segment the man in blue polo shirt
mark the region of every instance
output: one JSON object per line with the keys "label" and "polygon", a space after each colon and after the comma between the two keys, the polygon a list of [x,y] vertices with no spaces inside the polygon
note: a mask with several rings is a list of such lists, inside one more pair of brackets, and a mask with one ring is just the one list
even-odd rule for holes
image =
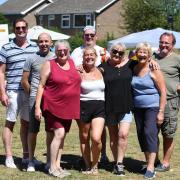
{"label": "man in blue polo shirt", "polygon": [[[27,40],[28,24],[24,19],[18,19],[13,23],[14,32],[16,37],[9,43],[5,44],[2,48],[0,52],[0,89],[1,95],[0,99],[2,104],[6,107],[7,111],[6,112],[6,119],[5,126],[3,130],[3,134],[2,137],[5,149],[6,156],[5,165],[10,168],[16,168],[13,158],[12,153],[12,144],[13,130],[18,114],[20,115],[21,124],[20,131],[20,135],[22,143],[23,153],[22,163],[28,163],[28,150],[27,139],[28,131],[29,111],[28,94],[25,93],[21,85],[21,80],[23,71],[23,67],[25,62],[29,55],[35,53],[38,49],[36,43],[31,42]],[[5,78],[6,80],[7,83],[5,83]]]}

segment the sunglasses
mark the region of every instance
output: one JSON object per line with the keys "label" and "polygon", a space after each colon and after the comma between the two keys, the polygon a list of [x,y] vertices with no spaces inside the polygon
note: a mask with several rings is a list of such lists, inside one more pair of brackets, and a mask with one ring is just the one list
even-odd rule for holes
{"label": "sunglasses", "polygon": [[22,29],[24,31],[28,28],[25,26],[18,26],[20,27],[15,27],[16,30],[18,30]]}
{"label": "sunglasses", "polygon": [[95,34],[84,34],[85,37],[89,37],[90,35],[91,38],[95,37]]}
{"label": "sunglasses", "polygon": [[60,53],[64,52],[62,53],[66,54],[68,53],[68,49],[61,49],[56,51],[59,53]]}
{"label": "sunglasses", "polygon": [[112,53],[115,55],[118,54],[119,56],[123,56],[125,52],[123,51],[119,51],[115,49],[112,49]]}

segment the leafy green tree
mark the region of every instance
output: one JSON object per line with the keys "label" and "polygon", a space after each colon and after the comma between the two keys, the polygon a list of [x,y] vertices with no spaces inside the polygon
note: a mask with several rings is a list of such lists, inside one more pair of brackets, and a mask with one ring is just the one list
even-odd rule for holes
{"label": "leafy green tree", "polygon": [[0,24],[9,24],[9,22],[1,12],[0,15]]}
{"label": "leafy green tree", "polygon": [[[125,20],[126,27],[129,32],[134,32],[141,31],[147,29],[152,29],[157,27],[161,27],[166,29],[170,29],[170,25],[167,20],[167,16],[168,16],[166,9],[166,5],[158,2],[163,0],[151,0],[151,1],[150,5],[146,0],[124,0],[123,7],[124,11],[122,14]],[[180,28],[178,20],[179,14],[177,14],[174,16],[174,20],[173,22],[175,29],[176,30],[180,30]]]}

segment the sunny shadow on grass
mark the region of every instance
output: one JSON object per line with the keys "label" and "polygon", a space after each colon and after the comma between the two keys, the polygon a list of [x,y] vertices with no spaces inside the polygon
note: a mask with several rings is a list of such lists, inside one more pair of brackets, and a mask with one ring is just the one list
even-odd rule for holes
{"label": "sunny shadow on grass", "polygon": [[[69,170],[72,174],[72,176],[63,179],[80,180],[118,180],[122,179],[135,180],[139,180],[143,179],[143,175],[140,172],[141,166],[144,162],[144,157],[140,150],[139,145],[137,139],[135,125],[133,121],[129,136],[128,147],[126,155],[124,162],[126,171],[126,176],[122,178],[118,177],[111,173],[113,169],[113,161],[111,152],[109,146],[108,139],[107,142],[107,152],[108,156],[111,161],[109,164],[105,165],[99,164],[100,172],[97,176],[91,176],[83,175],[80,171],[84,164],[78,164],[81,156],[79,145],[78,131],[77,126],[75,122],[73,122],[71,130],[69,134],[67,135],[61,163],[63,167]],[[21,145],[19,134],[19,121],[18,121],[15,128],[14,132],[13,143],[13,150],[15,159],[18,169],[7,169],[4,165],[4,159],[5,161],[3,143],[0,137],[0,180],[46,180],[57,179],[50,176],[44,171],[44,164],[34,173],[30,173],[26,172],[26,168],[21,165],[22,150]],[[171,180],[180,180],[180,146],[180,129],[178,129],[176,137],[176,144],[174,152],[171,163],[171,171],[164,173],[157,173],[156,179]],[[38,136],[36,152],[36,158],[44,162],[45,163],[46,158],[45,154],[46,150],[45,141],[44,122],[42,122],[41,130]],[[2,134],[2,128],[4,124],[4,120],[5,114],[4,108],[0,105],[0,134]],[[162,143],[160,147],[160,157],[162,157]],[[162,138],[160,135],[160,141],[162,142]]]}

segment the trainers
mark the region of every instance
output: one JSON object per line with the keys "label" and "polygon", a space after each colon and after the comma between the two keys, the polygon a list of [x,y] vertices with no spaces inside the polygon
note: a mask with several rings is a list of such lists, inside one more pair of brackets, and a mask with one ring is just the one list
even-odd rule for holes
{"label": "trainers", "polygon": [[31,161],[28,163],[27,172],[35,172],[35,165],[33,161]]}
{"label": "trainers", "polygon": [[9,158],[6,158],[5,162],[5,166],[9,168],[17,168],[12,157],[7,157]]}
{"label": "trainers", "polygon": [[162,172],[169,171],[170,170],[170,166],[166,166],[161,163],[159,164],[155,167],[156,172],[157,171]]}
{"label": "trainers", "polygon": [[105,155],[101,155],[100,162],[101,163],[105,164],[110,162],[109,161],[109,160],[106,154]]}
{"label": "trainers", "polygon": [[155,171],[152,172],[150,171],[148,169],[144,175],[144,178],[147,179],[151,179],[155,178]]}
{"label": "trainers", "polygon": [[22,158],[22,164],[26,165],[27,164],[29,163],[29,158]]}
{"label": "trainers", "polygon": [[119,176],[125,176],[124,167],[125,166],[121,163],[117,163],[114,167],[114,171],[113,169],[114,174],[118,175]]}

